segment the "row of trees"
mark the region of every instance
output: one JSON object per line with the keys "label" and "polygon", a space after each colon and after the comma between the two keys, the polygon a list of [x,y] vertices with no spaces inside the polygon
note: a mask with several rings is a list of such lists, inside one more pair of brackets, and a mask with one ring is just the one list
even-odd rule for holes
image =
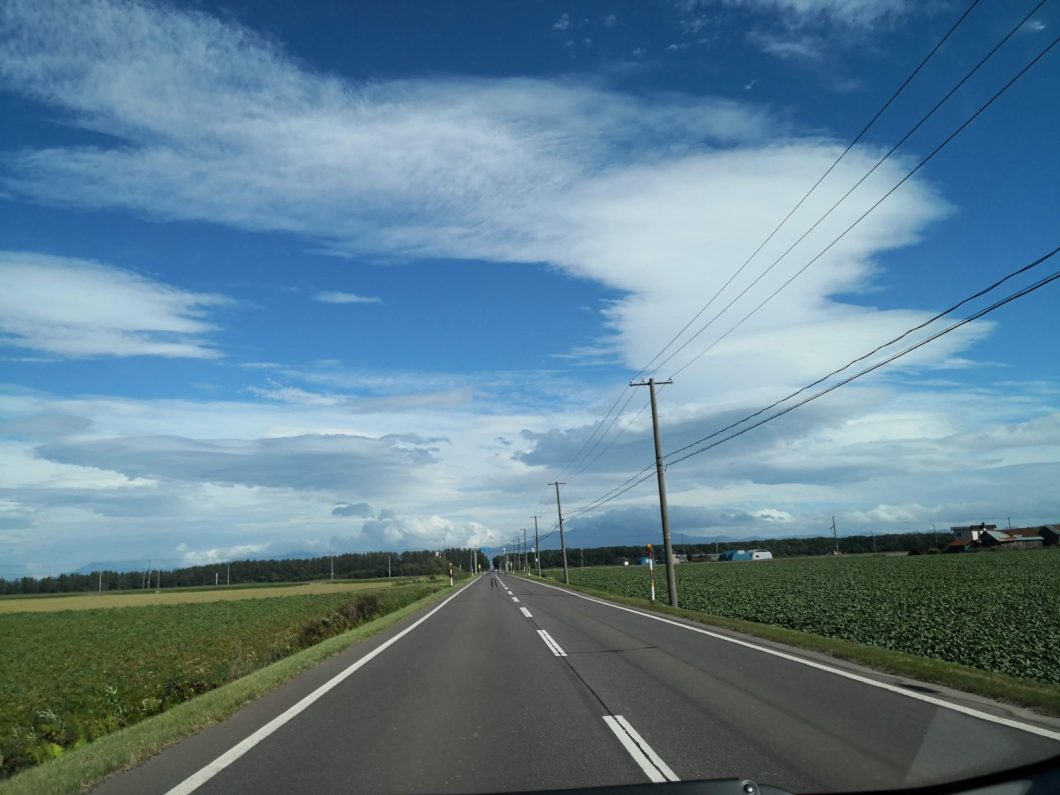
{"label": "row of trees", "polygon": [[[789,538],[746,540],[734,542],[673,544],[675,554],[685,555],[692,561],[729,550],[759,548],[769,549],[775,557],[826,555],[835,551],[836,541],[832,535],[807,538]],[[918,554],[941,550],[952,539],[948,533],[890,533],[892,534],[843,536],[839,540],[839,550],[845,554],[903,552]],[[646,546],[611,546],[584,548],[568,546],[568,566],[622,565],[625,561],[634,562],[647,555]],[[541,568],[562,567],[561,551],[549,549],[541,552]],[[508,558],[517,569],[522,565],[522,555],[509,551]],[[504,555],[493,557],[493,564],[501,570],[504,566]],[[662,561],[662,543],[655,545],[656,561]],[[533,568],[533,555],[529,554],[531,566]]]}
{"label": "row of trees", "polygon": [[[427,550],[392,553],[383,552],[349,553],[314,558],[234,561],[166,570],[110,571],[65,574],[40,578],[26,577],[9,580],[0,579],[0,594],[36,594],[146,589],[205,586],[233,584],[294,582],[328,579],[334,574],[335,579],[361,579],[368,578],[443,575],[448,574],[450,562],[456,570],[467,570],[471,564],[472,549],[448,548],[442,552]],[[479,568],[489,566],[486,555],[476,550]]]}

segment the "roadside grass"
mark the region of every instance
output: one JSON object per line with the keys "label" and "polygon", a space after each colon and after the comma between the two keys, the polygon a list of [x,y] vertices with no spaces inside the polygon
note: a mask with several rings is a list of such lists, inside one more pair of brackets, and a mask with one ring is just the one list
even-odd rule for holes
{"label": "roadside grass", "polygon": [[118,591],[98,593],[18,595],[0,597],[0,614],[28,612],[44,612],[153,605],[195,603],[261,598],[299,594],[323,594],[381,588],[387,585],[407,584],[414,581],[425,581],[425,578],[386,578],[366,580],[329,580],[305,582],[244,584],[228,586],[207,586],[153,590]]}
{"label": "roadside grass", "polygon": [[27,770],[0,782],[0,795],[65,795],[82,792],[97,784],[110,774],[136,765],[185,738],[229,717],[242,707],[333,655],[380,632],[405,617],[420,610],[452,593],[451,589],[438,582],[433,592],[393,612],[315,645],[145,720],[68,751],[55,759]]}
{"label": "roadside grass", "polygon": [[963,665],[772,625],[704,613],[572,584],[566,585],[552,578],[546,570],[543,578],[548,584],[649,611],[681,618],[712,627],[727,629],[766,640],[821,653],[869,667],[879,671],[941,685],[1036,711],[1044,715],[1060,717],[1060,687],[1034,680],[1022,679]]}

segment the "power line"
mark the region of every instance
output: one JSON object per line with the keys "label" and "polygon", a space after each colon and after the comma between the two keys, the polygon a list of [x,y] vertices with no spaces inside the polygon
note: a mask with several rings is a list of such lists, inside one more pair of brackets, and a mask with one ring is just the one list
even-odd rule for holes
{"label": "power line", "polygon": [[[669,362],[697,338],[768,274],[809,235],[824,221],[896,151],[944,104],[1027,22],[1047,0],[1041,1],[1027,14],[941,98],[903,136],[822,215],[767,267],[706,323],[662,361],[658,366],[660,368]],[[900,182],[879,201],[871,207],[865,215],[873,210],[902,183]],[[832,246],[863,219],[863,215],[833,242]],[[677,375],[692,362],[688,362],[672,375]],[[815,262],[831,245],[810,262]],[[921,165],[935,155],[935,151],[921,163]],[[988,106],[992,99],[981,110]],[[947,139],[943,146],[951,139]]]}
{"label": "power line", "polygon": [[701,448],[668,462],[667,466],[674,465],[722,444],[776,419],[886,365],[953,331],[1045,286],[1060,278],[1060,270],[1046,277],[969,316],[885,359],[850,376],[837,383],[751,425]]}
{"label": "power line", "polygon": [[[669,348],[676,342],[746,268],[750,263],[773,238],[846,156],[949,38],[964,20],[978,4],[979,0],[973,1],[936,44],[899,86],[881,107],[849,143],[843,151],[828,167],[804,195],[794,205],[769,234],[703,306],[660,350],[636,377],[644,373]],[[687,345],[690,339],[666,358],[655,369],[661,368]]]}
{"label": "power line", "polygon": [[[650,405],[650,401],[647,401],[635,415],[621,428],[617,434],[610,439],[607,445],[597,453],[595,457],[586,461],[572,476],[579,475],[588,469],[600,459],[644,413]],[[618,419],[620,415],[616,415],[616,420]],[[632,398],[634,393],[630,393]]]}
{"label": "power line", "polygon": [[899,335],[820,378],[765,407],[703,438],[672,451],[669,455],[674,455],[685,451],[738,426],[822,383],[914,333],[925,328],[945,316],[950,314],[970,302],[994,290],[1014,278],[1042,264],[1059,252],[1059,246],[1048,253],[1020,268],[1007,274],[993,283],[936,314],[927,320],[905,331]]}
{"label": "power line", "polygon": [[[573,519],[577,517],[593,511],[619,497],[649,479],[655,475],[654,471],[649,471],[638,479],[605,499],[599,499],[587,506],[571,513],[567,519]],[[648,470],[654,470],[654,464],[648,467]]]}
{"label": "power line", "polygon": [[[667,466],[679,463],[756,428],[898,359],[952,331],[1044,286],[1060,277],[1058,272],[1014,293],[1007,297],[882,361],[792,406],[740,431],[682,457],[670,460],[673,456],[697,446],[785,402],[888,347],[976,299],[994,290],[1014,278],[1042,264],[1060,252],[1060,245],[1046,254],[1015,270],[914,327],[827,375],[803,387],[778,401],[704,437],[667,454]],[[616,499],[650,478],[651,464],[607,492],[568,514],[568,520],[587,514]]]}
{"label": "power line", "polygon": [[[906,174],[879,199],[811,259],[733,326],[674,372],[671,377],[678,375],[735,331],[816,262],[890,196],[933,158],[987,109],[1060,41],[1057,37],[995,93],[943,141]],[[759,280],[756,279],[728,305],[726,309],[747,292]],[[764,276],[768,270],[758,277]]]}
{"label": "power line", "polygon": [[[762,302],[757,306],[734,326],[728,330],[725,334],[715,341],[703,351],[684,364],[682,367],[675,371],[674,375],[678,374],[711,349],[726,337],[734,331],[748,319],[759,310],[782,290],[788,286],[793,281],[829,250],[850,231],[856,226],[871,212],[877,207],[906,181],[929,161],[984,111],[1027,71],[1039,60],[1053,48],[1059,39],[1053,39],[1055,40],[1040,53],[985,103],[937,147],[882,197],[875,203],[840,235],[827,246],[790,278]],[[983,63],[1007,41],[1016,30],[1020,27],[1044,4],[1045,0],[1041,0],[1035,8],[1022,20],[1018,26],[1011,31],[982,59],[976,65],[971,71],[940,100],[904,137],[901,141],[897,144],[864,176],[828,211],[830,213],[841,202],[877,168],[879,164],[891,154],[912,134],[965,82],[981,67]],[[829,169],[818,181],[789,214],[759,248],[729,280],[722,288],[723,291],[731,282],[746,266],[769,240],[798,208],[820,183],[842,158],[859,139],[863,136],[865,132],[884,110],[908,83],[913,77],[934,53],[956,28],[977,3],[973,3],[951,28],[943,39],[921,63],[914,72],[891,98],[873,119],[862,131],[852,144],[848,146],[844,152]],[[584,514],[594,510],[624,494],[634,487],[650,477],[650,474],[644,476],[644,474],[650,466],[629,478],[623,483],[596,499],[588,503],[583,507],[571,513],[568,518],[573,518]],[[746,288],[740,294],[735,300],[728,305],[713,319],[696,333],[693,337],[688,340],[662,362],[664,364],[669,361],[678,353],[686,347],[691,340],[696,338],[704,330],[737,300],[745,294],[752,287],[788,253],[795,247],[793,245],[761,275],[757,278]],[[671,339],[649,363],[638,374],[645,372],[652,363],[683,334],[695,319],[701,316],[702,312],[711,305],[721,291],[714,296],[680,332]],[[586,456],[591,455],[592,451],[598,445],[613,426],[621,414],[621,409],[619,414],[609,423],[592,446],[588,450]],[[583,471],[590,466],[617,440],[617,436],[591,461],[584,465],[579,471],[579,473]],[[598,426],[597,430],[604,427],[604,424],[610,415],[621,400],[621,394],[613,403],[611,408],[608,413]],[[807,236],[828,214],[828,213],[817,221],[813,226],[797,240],[795,245]],[[690,454],[670,463],[676,463],[706,450],[716,445],[712,445]],[[715,444],[719,444],[741,434],[754,427],[757,427],[764,423],[759,423],[729,437]],[[571,465],[571,467],[585,449],[589,442],[588,438],[580,449]],[[798,406],[795,406],[778,413],[763,421],[766,422],[783,414]],[[806,401],[796,405],[803,405],[807,402],[825,394],[836,386],[830,389],[812,397]],[[633,424],[630,422],[620,431],[619,436]],[[858,374],[853,377],[855,378],[872,371],[870,369]],[[908,350],[899,355],[904,355],[914,349],[915,347]],[[813,384],[798,391],[801,392],[808,388],[812,388]],[[887,360],[879,366],[893,360],[893,358]],[[623,410],[629,401],[628,399],[623,405]],[[849,364],[840,370],[845,369],[852,365]],[[841,383],[846,383],[854,379],[849,379]],[[793,395],[779,402],[783,402],[793,396]],[[763,411],[768,411],[770,407],[766,407]],[[945,333],[959,326],[948,329]],[[763,412],[756,412],[756,416]],[[929,339],[934,339],[938,337],[933,337]],[[859,360],[855,360],[852,364]],[[590,439],[594,438],[590,435]],[[689,449],[687,447],[681,449]],[[740,422],[746,421],[746,419]]]}
{"label": "power line", "polygon": [[[718,297],[760,252],[846,156],[926,65],[978,4],[980,0],[973,0],[948,30],[848,144],[844,150],[791,209],[755,250],[701,309],[634,375],[634,380],[646,374],[652,366],[714,302]],[[583,443],[563,472],[563,476],[569,476],[583,455],[586,459],[610,430],[629,402],[628,397],[613,419],[611,415],[623,398],[620,391],[601,421]],[[665,359],[664,364],[685,347],[687,343]],[[543,505],[543,496],[539,501],[539,506]],[[583,467],[577,474],[588,467]]]}

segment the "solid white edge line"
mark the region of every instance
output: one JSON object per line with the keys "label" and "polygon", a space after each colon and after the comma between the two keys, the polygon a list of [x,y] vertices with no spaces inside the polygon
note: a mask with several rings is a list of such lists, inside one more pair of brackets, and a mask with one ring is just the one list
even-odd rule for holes
{"label": "solid white edge line", "polygon": [[707,636],[758,651],[855,681],[976,718],[1047,738],[1060,742],[1060,732],[1002,717],[889,684],[780,651],[641,611],[533,580],[526,581],[589,601]]}
{"label": "solid white edge line", "polygon": [[668,781],[661,772],[657,770],[651,761],[612,716],[608,715],[602,718],[613,733],[631,757],[648,777],[652,783],[663,783]]}
{"label": "solid white edge line", "polygon": [[662,774],[669,782],[675,782],[681,780],[674,772],[661,758],[654,750],[629,723],[622,715],[615,715],[614,718]]}
{"label": "solid white edge line", "polygon": [[166,795],[187,795],[205,783],[295,717],[370,661],[434,615],[464,589],[462,588],[452,594],[429,612],[336,675],[283,712],[208,764],[166,792]]}
{"label": "solid white edge line", "polygon": [[533,617],[527,608],[523,607],[520,607],[520,609],[526,618],[531,618]]}

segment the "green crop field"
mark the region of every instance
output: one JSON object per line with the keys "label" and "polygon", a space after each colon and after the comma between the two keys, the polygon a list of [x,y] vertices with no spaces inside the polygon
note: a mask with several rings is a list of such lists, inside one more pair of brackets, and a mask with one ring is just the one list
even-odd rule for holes
{"label": "green crop field", "polygon": [[20,769],[58,755],[69,748],[135,722],[230,681],[339,632],[415,601],[441,586],[420,584],[364,591],[290,595],[264,598],[104,609],[0,614],[0,757],[0,779]]}
{"label": "green crop field", "polygon": [[[1014,553],[888,557],[827,558],[681,565],[676,567],[680,606],[705,613],[775,625],[952,662],[1022,678],[1060,685],[1060,551],[1039,550]],[[571,568],[571,583],[621,595],[648,598],[648,573],[645,567]],[[658,598],[666,600],[665,570],[656,568]]]}

